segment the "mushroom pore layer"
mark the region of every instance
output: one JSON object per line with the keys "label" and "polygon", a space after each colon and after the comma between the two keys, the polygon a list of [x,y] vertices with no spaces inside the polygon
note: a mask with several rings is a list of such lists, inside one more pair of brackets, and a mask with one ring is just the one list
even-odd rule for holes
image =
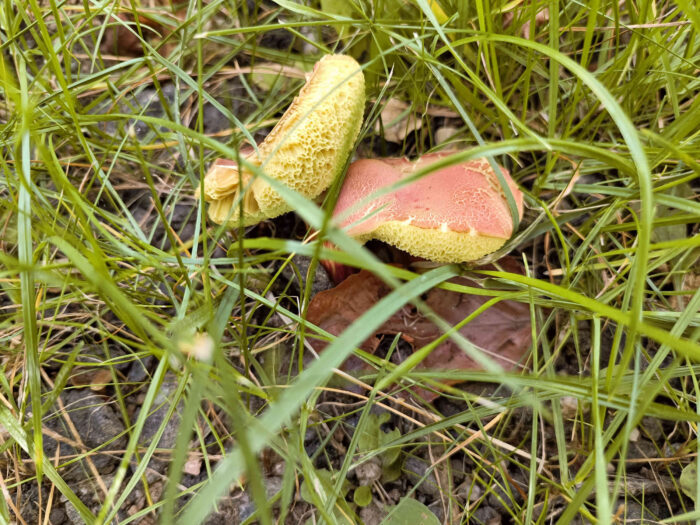
{"label": "mushroom pore layer", "polygon": [[[316,64],[313,72],[299,94],[274,128],[258,148],[258,152],[246,155],[245,160],[304,196],[313,199],[322,193],[340,173],[346,162],[361,126],[365,100],[363,75],[358,63],[350,57],[341,55],[327,55]],[[233,226],[254,224],[266,218],[271,218],[292,210],[283,198],[262,178],[255,178],[247,169],[240,172],[235,162],[220,159],[212,165],[204,180],[204,198],[211,203],[209,210],[210,219],[218,223],[227,222]],[[241,190],[247,190],[243,198],[243,217],[239,216],[238,200]]]}

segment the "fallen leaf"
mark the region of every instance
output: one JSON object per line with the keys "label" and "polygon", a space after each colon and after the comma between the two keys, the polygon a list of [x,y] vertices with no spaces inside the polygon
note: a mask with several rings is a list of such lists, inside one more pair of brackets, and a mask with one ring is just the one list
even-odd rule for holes
{"label": "fallen leaf", "polygon": [[[539,27],[549,21],[549,9],[545,7],[545,8],[537,12],[535,16],[535,27]],[[531,21],[527,19],[523,24],[520,31],[521,35],[524,39],[530,39]],[[513,21],[515,17],[514,11],[509,11],[504,13],[504,28],[509,27]]]}
{"label": "fallen leaf", "polygon": [[450,141],[450,140],[458,135],[460,130],[458,128],[451,126],[444,126],[437,129],[435,133],[435,145],[444,145]]}
{"label": "fallen leaf", "polygon": [[201,473],[202,458],[195,456],[191,456],[185,463],[183,469],[183,473],[193,476],[197,476]]}
{"label": "fallen leaf", "polygon": [[[112,20],[111,25],[105,32],[101,47],[101,52],[121,57],[135,57],[144,55],[144,47],[141,39],[138,34],[138,29],[132,14],[128,13],[120,13],[115,16],[126,23],[126,25],[118,25],[116,21]],[[144,16],[138,15],[138,23],[143,37],[147,40],[162,32],[162,26],[150,20]]]}
{"label": "fallen leaf", "polygon": [[[503,300],[487,309],[458,331],[473,344],[485,351],[492,359],[508,370],[516,368],[532,345],[529,306],[515,301]],[[369,272],[364,270],[359,273],[351,275],[335,288],[317,294],[310,303],[306,319],[336,336],[340,334],[360,316],[391,291],[389,286]],[[443,332],[437,325],[410,305],[406,305],[394,314],[369,338],[359,346],[370,354],[378,348],[381,335],[394,335],[400,333],[403,340],[412,346],[414,350],[422,347],[440,337]],[[462,321],[487,301],[489,297],[456,292],[435,288],[428,293],[425,302],[434,312],[453,326]],[[421,364],[418,369],[443,370],[473,370],[481,368],[453,340],[449,339],[437,346]],[[351,356],[342,367],[348,371],[367,370],[368,366],[357,357]],[[479,286],[471,280],[459,277],[450,282],[470,286]],[[315,340],[311,343],[319,352],[327,345],[324,341]]]}
{"label": "fallen leaf", "polygon": [[[365,270],[359,273],[350,275],[337,286],[329,290],[318,292],[311,301],[307,313],[307,320],[334,335],[340,335],[353,321],[359,317],[380,299],[391,291],[390,287]],[[381,340],[375,334],[362,343],[361,348],[369,352],[375,352]],[[348,370],[355,370],[363,368],[364,364],[359,358],[351,355],[345,363],[344,368]],[[311,338],[311,344],[317,351],[321,351],[327,344],[322,341]]]}
{"label": "fallen leaf", "polygon": [[[112,18],[107,19],[108,24],[101,45],[101,53],[119,57],[134,57],[143,56],[146,51],[143,40],[147,41],[156,48],[169,32],[169,28],[156,21],[157,16],[164,17],[174,17],[181,21],[186,14],[186,10],[180,9],[173,12],[173,7],[168,0],[147,0],[135,8],[125,3],[114,16],[123,22],[123,24]],[[176,43],[172,42],[164,46],[160,46],[160,55],[167,56]]]}
{"label": "fallen leaf", "polygon": [[415,111],[410,108],[409,104],[397,99],[392,98],[388,100],[381,112],[381,128],[378,120],[375,126],[375,131],[380,132],[383,126],[383,136],[385,140],[396,143],[400,143],[411,133],[418,130],[422,127],[421,119],[417,117]]}
{"label": "fallen leaf", "polygon": [[[483,312],[460,330],[461,334],[473,344],[482,349],[494,360],[506,369],[515,369],[531,346],[531,334],[529,306],[515,301],[506,300],[498,303]],[[435,313],[452,325],[456,325],[484,304],[490,297],[453,292],[436,288],[430,292],[425,302]],[[465,354],[454,341],[448,340],[437,347],[423,362],[425,368],[436,369],[444,367],[444,363],[449,363],[449,369],[464,370],[479,369],[477,363]],[[442,331],[432,322],[426,320],[422,340],[417,333],[411,333],[416,339],[416,347],[426,345],[441,335]],[[463,278],[456,278],[453,282],[473,287],[475,283]]]}
{"label": "fallen leaf", "polygon": [[71,384],[75,386],[89,386],[92,391],[98,392],[104,390],[108,385],[112,383],[112,374],[110,370],[106,368],[79,367],[73,370],[73,374],[70,379]]}

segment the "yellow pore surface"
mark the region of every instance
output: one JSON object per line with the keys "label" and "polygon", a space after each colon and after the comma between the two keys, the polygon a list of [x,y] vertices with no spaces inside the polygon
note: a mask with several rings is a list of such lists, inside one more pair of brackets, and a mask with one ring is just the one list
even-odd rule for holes
{"label": "yellow pore surface", "polygon": [[427,229],[411,225],[401,221],[389,221],[379,226],[369,234],[360,238],[362,242],[375,239],[391,244],[417,257],[421,257],[435,262],[450,263],[458,263],[475,260],[495,251],[504,245],[507,239],[480,235],[473,232],[460,232],[444,229]]}
{"label": "yellow pore surface", "polygon": [[[344,167],[361,127],[365,100],[364,77],[358,63],[351,57],[340,55],[327,55],[318,62],[308,81],[278,123],[258,148],[258,153],[251,154],[245,159],[261,169],[266,175],[279,181],[309,199],[315,198],[328,188]],[[213,167],[205,179],[205,198],[211,202],[209,214],[214,222],[221,223],[226,221],[233,226],[239,225],[239,207],[231,209],[238,200],[241,188],[247,192],[243,200],[243,225],[254,224],[265,218],[271,218],[292,210],[283,198],[262,178],[255,178],[245,168],[240,175],[236,168]],[[241,180],[244,188],[238,187]]]}

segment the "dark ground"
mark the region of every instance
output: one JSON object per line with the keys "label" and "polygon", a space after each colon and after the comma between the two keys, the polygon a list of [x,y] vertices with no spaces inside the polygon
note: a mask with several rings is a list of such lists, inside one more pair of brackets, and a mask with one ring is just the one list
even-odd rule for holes
{"label": "dark ground", "polygon": [[[95,344],[82,349],[78,360],[85,365],[76,368],[67,380],[69,385],[58,397],[45,420],[44,444],[47,458],[60,460],[61,474],[89,508],[98,508],[105,487],[109,487],[127,440],[122,410],[135,419],[156,363],[152,357]],[[444,451],[439,442],[426,440],[424,445],[401,450],[401,472],[396,480],[382,482],[381,466],[374,460],[349,473],[348,502],[359,485],[373,484],[374,502],[358,511],[365,524],[379,524],[384,514],[380,504],[395,504],[408,493],[428,507],[445,524],[468,508],[468,523],[495,525],[522,519],[522,511],[509,505],[512,500],[521,505],[527,500],[528,472],[526,460],[504,461],[502,455],[477,441],[468,446],[470,454],[458,452],[434,469],[429,467]],[[626,461],[627,477],[615,503],[620,523],[653,523],[693,506],[689,499],[680,500],[676,483],[683,465],[684,447],[690,437],[683,426],[646,417],[630,445]],[[337,418],[337,426],[321,424],[307,432],[304,446],[318,468],[338,469],[357,421],[357,399],[351,396],[326,393],[318,405],[318,420]],[[49,523],[56,525],[83,523],[75,510],[45,481],[40,493],[35,481],[23,481],[8,494],[20,510],[17,523],[38,523],[39,507],[50,508]],[[164,450],[150,463],[143,482],[128,496],[118,515],[120,523],[160,498],[167,473],[169,448],[174,444],[179,421],[176,412],[166,426],[158,447]],[[209,524],[241,524],[256,510],[247,492],[237,488],[219,503],[218,510],[207,519]],[[578,326],[578,349],[570,342],[559,355],[555,369],[570,376],[586,375],[588,363],[584,363],[589,339],[587,324]],[[579,454],[577,425],[582,424],[579,415],[589,410],[570,397],[560,400],[566,432],[570,437],[569,472],[574,473],[585,458]],[[518,449],[528,450],[532,413],[527,407],[508,411],[508,432],[500,431],[498,438]],[[155,218],[148,189],[130,181],[124,181],[122,194],[133,215],[147,227]],[[169,409],[174,382],[166,381],[155,404],[161,407],[146,418],[142,446],[147,447]],[[291,213],[257,227],[255,234],[294,238],[304,232],[303,224]],[[251,110],[242,98],[244,91],[235,78],[218,86],[217,97],[240,116]],[[361,145],[362,154],[388,155],[414,151],[418,134],[409,134],[405,145],[376,140]],[[554,522],[567,501],[553,490],[536,501],[534,520],[544,508],[547,514],[539,523]],[[273,453],[264,458],[266,487],[271,498],[282,486],[283,465]],[[191,209],[180,205],[173,214],[171,225],[183,240],[192,236],[195,219]],[[194,452],[186,466],[182,486],[189,487],[208,478],[201,456]],[[131,102],[137,109],[149,104],[149,114],[158,115],[164,113],[152,90],[136,91]],[[298,524],[310,518],[313,507],[297,495],[285,523]],[[508,398],[508,392],[494,385],[467,384],[460,387],[491,400]],[[462,402],[439,397],[433,404],[444,417],[462,413],[471,409]],[[205,132],[213,133],[231,127],[208,105]],[[387,432],[397,429],[402,434],[414,430],[415,425],[394,414],[381,427]],[[502,474],[494,478],[472,459],[471,453],[490,462],[503,462]],[[31,479],[32,464],[3,465],[3,471],[13,471],[16,481]],[[553,428],[544,420],[540,428],[545,448],[551,455],[556,446]],[[531,257],[544,252],[542,245],[523,247],[536,271],[546,269],[544,259]],[[435,131],[462,124],[456,119],[437,117],[430,119]],[[57,379],[62,363],[49,361],[43,364],[48,383]],[[116,405],[113,382],[116,378],[127,391],[125,407]],[[332,286],[321,267],[314,277],[315,292]],[[286,50],[288,34],[272,33],[266,43]],[[211,414],[211,419],[220,422],[219,434],[228,435],[226,417]],[[151,242],[166,248],[169,242],[161,228]],[[144,524],[156,521],[152,514],[146,514],[132,523]],[[218,454],[214,438],[207,436],[213,459]],[[545,469],[540,475],[556,479],[559,473]],[[293,283],[288,295],[301,292],[298,282]],[[165,93],[172,97],[173,87],[165,85]],[[136,132],[144,136],[150,131],[137,127]],[[228,236],[222,248],[227,249],[232,236]],[[309,263],[299,259],[300,268]]]}

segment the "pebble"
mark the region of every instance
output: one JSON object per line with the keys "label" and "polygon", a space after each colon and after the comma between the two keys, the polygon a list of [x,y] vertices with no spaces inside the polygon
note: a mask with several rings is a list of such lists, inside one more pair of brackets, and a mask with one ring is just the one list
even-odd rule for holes
{"label": "pebble", "polygon": [[379,464],[380,459],[376,457],[359,465],[355,470],[355,472],[359,485],[370,485],[374,482],[380,479],[383,470]]}
{"label": "pebble", "polygon": [[229,525],[241,523],[243,519],[241,516],[241,511],[238,507],[236,502],[230,497],[226,497],[217,501],[216,511],[210,514],[203,523],[205,525]]}
{"label": "pebble", "polygon": [[[292,260],[291,263],[285,266],[282,272],[284,279],[279,282],[292,281],[293,285],[298,291],[301,296],[304,292],[306,284],[307,274],[313,258],[307,256],[295,255]],[[318,293],[329,289],[334,286],[325,268],[319,263],[315,270],[310,296],[312,297]],[[300,276],[301,282],[299,280]]]}
{"label": "pebble", "polygon": [[[168,373],[165,377],[161,386],[155,398],[151,410],[158,408],[147,416],[145,420],[141,435],[141,444],[144,446],[149,446],[153,438],[158,432],[161,426],[165,423],[165,428],[158,444],[158,448],[163,448],[168,449],[174,446],[178,433],[180,418],[180,407],[175,411],[167,422],[165,421],[172,402],[172,395],[177,389],[177,379],[174,374]],[[136,415],[137,418],[140,408]]]}
{"label": "pebble", "polygon": [[650,416],[646,416],[642,418],[640,426],[639,426],[648,437],[652,440],[658,443],[665,435],[662,423],[659,419]]}
{"label": "pebble", "polygon": [[456,494],[465,500],[468,500],[471,504],[477,501],[483,496],[483,488],[479,485],[473,482],[473,481],[469,476],[457,488]]}
{"label": "pebble", "polygon": [[461,482],[465,479],[466,475],[466,470],[464,465],[462,461],[454,458],[450,460],[450,470],[454,483],[457,484]]}
{"label": "pebble", "polygon": [[425,476],[429,466],[427,462],[417,457],[409,457],[404,464],[404,470],[407,474],[409,479],[414,483],[420,483],[417,486],[417,491],[427,496],[436,497],[440,495],[440,489],[437,483],[435,475],[432,471],[428,474],[422,482],[419,481]]}
{"label": "pebble", "polygon": [[85,523],[77,509],[69,502],[66,502],[64,508],[65,515],[69,523],[76,525],[83,525]]}
{"label": "pebble", "polygon": [[49,515],[49,520],[52,525],[62,525],[67,519],[66,511],[62,508],[53,508]]}
{"label": "pebble", "polygon": [[[108,474],[117,466],[119,459],[111,455],[108,451],[123,449],[126,445],[126,437],[121,435],[124,431],[123,423],[113,407],[106,399],[94,393],[87,388],[77,388],[63,391],[60,396],[66,411],[70,414],[70,420],[79,434],[79,438],[88,449],[100,447],[107,443],[99,452],[89,453],[90,460],[100,474]],[[45,419],[47,428],[71,440],[75,439],[57,405],[55,411]],[[83,479],[89,470],[83,460],[61,470],[61,475],[68,481]],[[59,445],[52,437],[44,435],[44,451],[48,457],[53,457]],[[78,451],[63,441],[60,445],[60,455],[76,454]]]}
{"label": "pebble", "polygon": [[[255,503],[247,492],[245,492],[239,497],[235,503],[235,506],[239,513],[238,519],[242,522],[249,518],[256,510]],[[263,482],[265,486],[266,494],[268,499],[271,499],[282,490],[282,478],[274,476],[264,478]],[[225,523],[232,523],[230,522],[222,522]]]}
{"label": "pebble", "polygon": [[440,523],[444,523],[444,503],[439,499],[428,505],[428,509],[433,513]]}
{"label": "pebble", "polygon": [[[512,508],[513,503],[517,504],[521,504],[523,500],[521,494],[510,481],[507,482],[509,486],[507,491],[504,486],[505,481],[499,478],[498,483],[494,482],[488,495],[487,500],[490,505],[497,510],[506,513]],[[518,480],[517,479],[516,475],[512,475],[514,481]]]}
{"label": "pebble", "polygon": [[497,510],[490,506],[486,505],[487,506],[480,506],[471,513],[469,522],[480,525],[500,525],[502,522],[501,514]]}
{"label": "pebble", "polygon": [[640,504],[634,501],[626,500],[620,497],[613,506],[612,510],[617,514],[624,523],[643,523],[645,519],[651,519],[652,517],[649,511],[644,509]]}
{"label": "pebble", "polygon": [[[635,472],[640,470],[645,464],[645,462],[639,460],[658,457],[658,452],[656,446],[650,441],[641,438],[634,442],[630,442],[628,449],[626,467],[628,472]],[[635,461],[628,461],[630,460],[637,460]]]}
{"label": "pebble", "polygon": [[571,419],[575,418],[578,413],[579,406],[579,402],[577,398],[572,396],[564,396],[560,398],[560,406],[562,415],[567,419]]}
{"label": "pebble", "polygon": [[266,493],[268,498],[271,499],[276,495],[282,490],[283,478],[274,476],[264,478],[264,482]]}
{"label": "pebble", "polygon": [[386,513],[376,501],[372,501],[369,505],[363,508],[359,511],[359,515],[361,520],[364,525],[379,525],[383,520],[386,515]]}

